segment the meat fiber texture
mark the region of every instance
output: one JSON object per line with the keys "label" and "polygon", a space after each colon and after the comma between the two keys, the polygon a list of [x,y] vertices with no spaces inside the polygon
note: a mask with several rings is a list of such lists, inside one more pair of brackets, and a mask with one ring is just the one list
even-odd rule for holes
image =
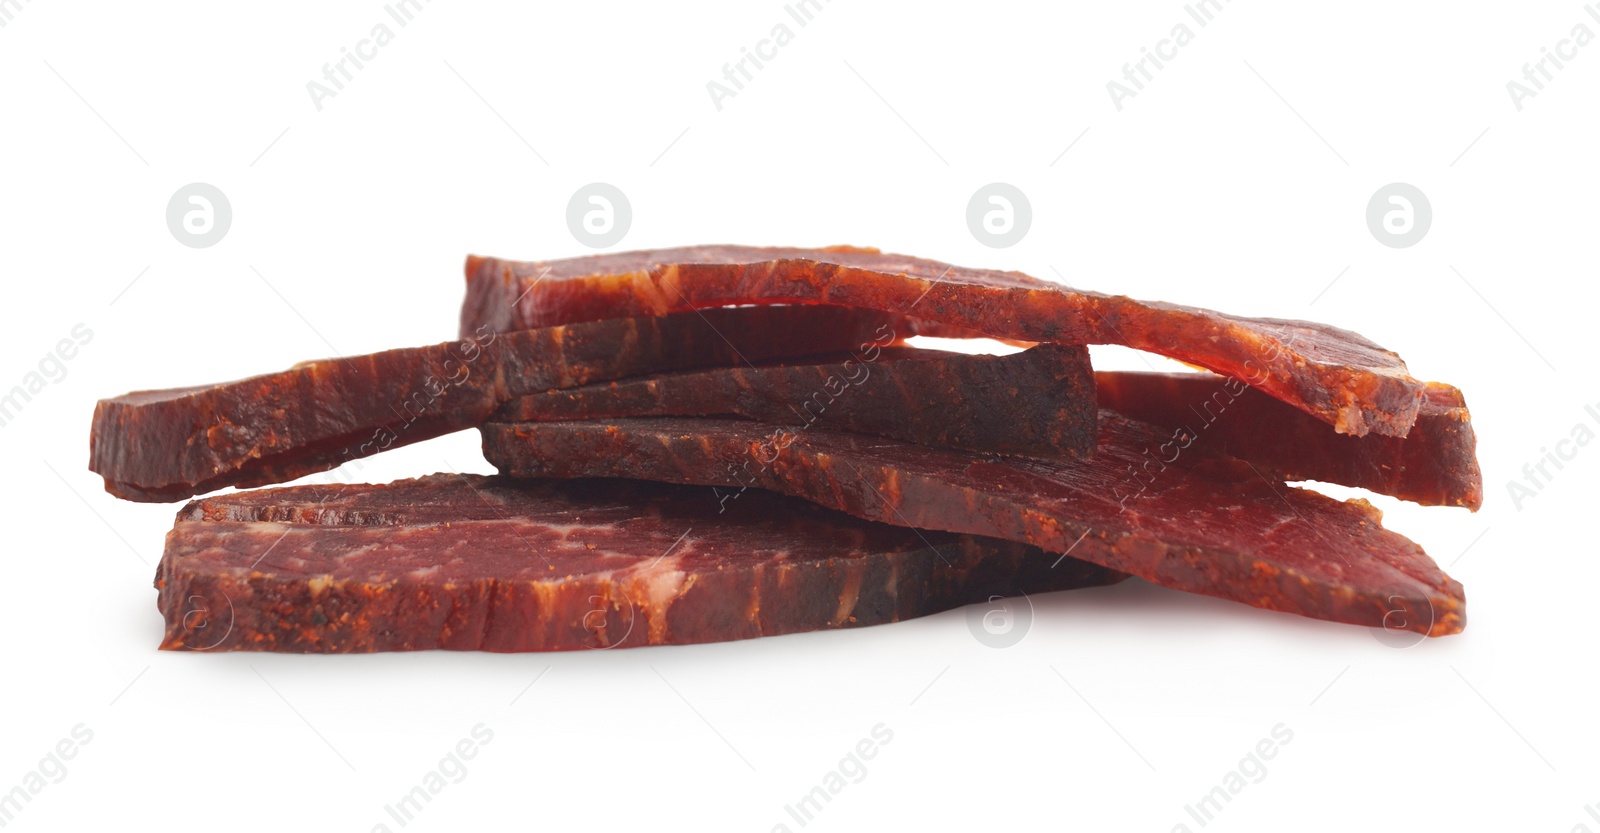
{"label": "meat fiber texture", "polygon": [[229,486],[247,487],[287,481],[391,448],[476,426],[507,400],[537,392],[662,371],[760,361],[787,355],[861,349],[894,341],[898,318],[872,311],[817,307],[770,307],[757,310],[715,310],[655,318],[610,320],[506,334],[479,327],[458,342],[302,363],[288,370],[221,384],[124,394],[97,403],[90,439],[90,469],[102,475],[110,494],[137,501],[174,501]]}
{"label": "meat fiber texture", "polygon": [[546,392],[515,400],[497,412],[496,421],[556,421],[651,416],[736,416],[806,427],[814,425],[890,437],[919,444],[1052,459],[1083,456],[1093,452],[1098,411],[1087,351],[1083,346],[1041,345],[1009,356],[973,355],[905,347],[876,348],[840,356],[800,358],[763,366],[741,366],[658,375]]}
{"label": "meat fiber texture", "polygon": [[304,486],[235,493],[191,502],[179,514],[157,571],[158,606],[167,623],[162,649],[198,651],[246,650],[331,653],[440,649],[508,652],[588,649],[711,642],[894,622],[992,598],[1108,584],[1126,577],[1114,571],[1012,542],[874,523],[780,495],[751,494],[726,512],[709,489],[625,481],[531,481],[453,473],[382,485]]}
{"label": "meat fiber texture", "polygon": [[932,332],[969,331],[1001,339],[1070,344],[1118,344],[1165,355],[1243,381],[1330,424],[1340,433],[1405,436],[1419,413],[1425,384],[1411,376],[1399,357],[1356,333],[1313,322],[1235,316],[1206,309],[1080,290],[1017,273],[959,267],[935,261],[853,247],[814,249],[701,246],[605,254],[561,260],[522,262],[473,256],[466,263],[467,294],[462,313],[462,332],[500,331],[740,304],[826,304],[875,309],[933,322]]}
{"label": "meat fiber texture", "polygon": [[1207,448],[1256,463],[1289,481],[1314,480],[1362,488],[1422,504],[1464,507],[1476,511],[1483,503],[1482,474],[1476,455],[1476,436],[1461,392],[1448,385],[1428,383],[1418,417],[1406,438],[1377,435],[1358,437],[1336,435],[1323,423],[1236,380],[1201,373],[1098,372],[1095,376],[1098,404],[1126,416],[1170,429],[1173,446]]}
{"label": "meat fiber texture", "polygon": [[1072,555],[1167,587],[1336,622],[1408,630],[1436,637],[1461,631],[1465,623],[1464,592],[1414,542],[1382,528],[1378,511],[1361,500],[1343,502],[1270,479],[1246,462],[1198,448],[1177,449],[1168,432],[1103,410],[1096,454],[1084,460],[1048,462],[1001,458],[819,428],[805,430],[741,420],[674,418],[485,425],[484,453],[503,475],[543,477],[621,477],[720,486],[723,504],[735,504],[761,488],[799,497],[867,519],[911,527],[992,536]]}

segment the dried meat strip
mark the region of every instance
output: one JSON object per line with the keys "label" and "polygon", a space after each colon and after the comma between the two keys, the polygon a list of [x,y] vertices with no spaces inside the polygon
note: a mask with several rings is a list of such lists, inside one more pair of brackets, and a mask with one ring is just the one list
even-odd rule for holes
{"label": "dried meat strip", "polygon": [[510,402],[493,417],[497,421],[556,421],[651,416],[736,416],[803,427],[820,426],[885,436],[927,445],[1056,459],[1092,454],[1096,436],[1094,378],[1083,346],[1042,345],[1009,356],[973,355],[906,347],[890,347],[837,356],[803,358],[768,366],[719,368],[660,375],[544,392]]}
{"label": "dried meat strip", "polygon": [[1262,464],[1289,480],[1316,480],[1363,488],[1423,504],[1480,508],[1484,497],[1472,422],[1460,391],[1445,384],[1428,383],[1418,417],[1406,438],[1371,435],[1360,438],[1335,434],[1324,424],[1235,380],[1199,373],[1102,372],[1095,373],[1099,404],[1129,417],[1173,430],[1170,439],[1185,448],[1191,444]]}
{"label": "dried meat strip", "polygon": [[[1042,345],[1011,356],[973,356],[903,346],[841,357],[803,357],[780,365],[691,371],[545,392],[507,403],[492,421],[561,421],[660,416],[732,416],[807,427],[813,425],[897,438],[921,444],[1048,459],[1082,456],[1092,452],[1095,409],[1081,393],[1087,382],[1066,366],[1065,346]],[[1458,389],[1429,382],[1418,419],[1407,438],[1337,435],[1327,424],[1234,380],[1209,374],[1101,371],[1092,379],[1100,407],[1173,431],[1168,441],[1186,449],[1191,443],[1256,463],[1288,480],[1316,480],[1363,488],[1424,504],[1480,508],[1482,484],[1470,416]]]}
{"label": "dried meat strip", "polygon": [[1070,558],[1060,562],[1032,547],[974,536],[912,530],[864,521],[796,499],[753,493],[739,512],[723,513],[705,490],[630,481],[529,481],[440,473],[394,484],[293,487],[227,494],[193,502],[180,512],[157,572],[158,607],[168,623],[162,649],[337,653],[430,649],[518,652],[700,643],[899,621],[1001,596],[1110,584],[1124,575]]}
{"label": "dried meat strip", "polygon": [[537,392],[660,371],[761,361],[788,355],[884,346],[896,339],[896,317],[866,310],[794,306],[741,310],[694,311],[661,318],[620,319],[506,334],[480,329],[458,342],[298,364],[289,370],[216,385],[130,393],[98,402],[94,415],[89,469],[102,475],[109,493],[135,501],[175,501],[228,486],[247,487],[287,481],[391,448],[476,426],[509,399]]}
{"label": "dried meat strip", "polygon": [[1166,355],[1246,382],[1333,425],[1339,433],[1405,436],[1417,416],[1424,384],[1410,376],[1399,356],[1352,332],[1312,322],[1234,316],[1198,308],[1078,290],[1018,273],[973,269],[862,248],[795,249],[705,246],[617,253],[542,262],[519,262],[473,256],[467,260],[467,295],[462,314],[463,332],[522,329],[623,316],[659,315],[682,310],[740,304],[799,303],[843,305],[882,310],[934,321],[942,334],[956,327],[1003,339],[1074,344],[1118,344]]}
{"label": "dried meat strip", "polygon": [[[613,476],[781,492],[876,521],[1025,542],[1145,578],[1160,585],[1310,617],[1437,636],[1459,632],[1465,621],[1463,590],[1413,542],[1380,526],[1380,513],[1363,501],[1344,502],[1268,479],[1242,461],[1198,449],[1176,449],[1162,430],[1103,411],[1098,448],[1089,459],[1064,462],[1006,459],[818,428],[803,431],[743,420],[671,418],[585,422],[490,424],[483,427],[485,455],[506,475],[547,477]],[[725,506],[743,499],[749,492],[727,491],[720,496]]]}

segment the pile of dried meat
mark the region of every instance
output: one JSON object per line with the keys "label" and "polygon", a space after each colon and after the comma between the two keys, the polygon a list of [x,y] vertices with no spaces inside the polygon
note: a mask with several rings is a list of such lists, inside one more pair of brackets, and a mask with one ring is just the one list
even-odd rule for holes
{"label": "pile of dried meat", "polygon": [[[1005,596],[1105,585],[1134,575],[1159,585],[1321,619],[1440,636],[1462,630],[1464,591],[1415,543],[1384,528],[1373,506],[1287,485],[1317,479],[1427,504],[1478,508],[1483,497],[1470,418],[1459,390],[1413,378],[1397,355],[1352,332],[1311,322],[1255,318],[1073,289],[1016,273],[979,270],[860,248],[784,249],[718,246],[620,253],[540,263],[469,257],[460,337],[454,342],[300,364],[288,370],[223,384],[131,393],[98,403],[89,464],[115,496],[138,501],[177,501],[225,488],[278,484],[405,444],[476,426],[498,477],[444,473],[382,485],[334,483],[230,492],[188,502],[168,536],[156,580],[167,649],[344,652],[429,649],[531,651],[695,643],[891,622]],[[1085,344],[1126,344],[1213,371],[1177,374],[1093,371]],[[908,346],[915,335],[989,337],[1028,347],[1012,355],[968,355]]]}

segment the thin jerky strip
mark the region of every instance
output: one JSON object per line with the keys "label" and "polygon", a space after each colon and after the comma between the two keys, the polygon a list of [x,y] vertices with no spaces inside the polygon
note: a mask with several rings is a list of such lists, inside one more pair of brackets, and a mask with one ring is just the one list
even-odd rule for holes
{"label": "thin jerky strip", "polygon": [[1271,468],[1287,480],[1315,480],[1362,488],[1427,505],[1461,506],[1476,511],[1483,504],[1482,476],[1475,452],[1476,438],[1461,392],[1448,385],[1428,383],[1416,423],[1405,438],[1371,435],[1359,438],[1334,434],[1327,425],[1234,380],[1198,373],[1099,372],[1095,374],[1099,405],[1127,416],[1172,430],[1169,448],[1206,447]]}
{"label": "thin jerky strip", "polygon": [[1061,562],[1029,546],[971,536],[909,530],[861,520],[789,497],[752,494],[740,511],[721,514],[703,490],[629,481],[519,481],[470,475],[442,474],[380,486],[291,487],[225,495],[191,503],[179,515],[157,572],[158,606],[168,625],[162,649],[337,653],[430,649],[518,652],[702,643],[899,621],[1001,596],[1110,584],[1124,575],[1071,559]]}
{"label": "thin jerky strip", "polygon": [[467,263],[467,295],[462,314],[463,331],[516,329],[737,304],[814,303],[878,309],[938,322],[941,334],[953,326],[1004,339],[1071,344],[1117,344],[1166,355],[1244,381],[1331,424],[1341,433],[1405,436],[1419,410],[1424,384],[1410,376],[1399,356],[1352,332],[1311,322],[1233,316],[1210,310],[1073,289],[1018,273],[974,269],[860,248],[798,249],[708,246],[618,253],[540,262],[519,262],[469,256]]}
{"label": "thin jerky strip", "polygon": [[174,501],[229,486],[245,487],[282,482],[335,467],[347,461],[478,425],[508,399],[546,390],[662,371],[768,360],[786,355],[884,346],[896,338],[894,317],[871,311],[813,307],[771,307],[759,309],[694,311],[661,318],[624,319],[501,334],[483,328],[459,342],[298,364],[289,370],[216,385],[131,393],[98,402],[90,440],[90,469],[102,475],[110,494],[137,501]]}
{"label": "thin jerky strip", "polygon": [[1097,410],[1087,350],[1081,346],[1043,345],[1009,356],[973,355],[905,347],[880,349],[841,356],[806,358],[771,366],[722,368],[661,375],[545,392],[513,401],[496,413],[495,421],[556,421],[652,416],[735,416],[802,427],[821,426],[891,437],[925,445],[1055,459],[1091,454],[1095,443]]}
{"label": "thin jerky strip", "polygon": [[[1459,632],[1465,623],[1463,591],[1416,544],[1381,527],[1379,512],[1363,501],[1344,502],[1270,481],[1242,461],[1192,448],[1166,462],[1149,452],[1169,437],[1159,429],[1102,411],[1100,440],[1092,458],[1066,463],[999,458],[823,429],[800,431],[747,421],[675,418],[556,423],[489,424],[483,427],[485,454],[503,474],[544,477],[622,476],[670,482],[773,490],[881,522],[989,536],[1031,544],[1145,578],[1160,585],[1306,616],[1374,627],[1404,628],[1434,636]],[[723,506],[749,495],[737,491],[721,495]]]}

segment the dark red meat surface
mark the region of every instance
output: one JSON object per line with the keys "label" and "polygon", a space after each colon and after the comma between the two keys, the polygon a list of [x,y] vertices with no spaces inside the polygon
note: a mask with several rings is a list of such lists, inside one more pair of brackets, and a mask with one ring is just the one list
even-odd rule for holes
{"label": "dark red meat surface", "polygon": [[382,485],[304,486],[235,493],[191,502],[179,513],[157,572],[158,606],[168,625],[162,648],[170,650],[248,650],[331,653],[434,649],[516,652],[699,643],[898,621],[1000,596],[1109,584],[1125,576],[1114,571],[1006,541],[873,523],[784,496],[752,493],[726,513],[709,490],[631,481],[530,481],[454,473]]}
{"label": "dark red meat surface", "polygon": [[650,416],[736,416],[802,427],[819,426],[885,436],[927,445],[1048,458],[1074,457],[1093,453],[1098,412],[1087,352],[1082,346],[1042,345],[1008,356],[974,355],[896,346],[838,356],[795,359],[771,365],[709,369],[622,380],[536,394],[510,402],[493,417],[498,421],[555,421]]}
{"label": "dark red meat surface", "polygon": [[1199,308],[1078,290],[1018,273],[965,268],[930,260],[851,247],[812,249],[701,246],[605,254],[561,260],[522,262],[473,256],[466,261],[467,294],[462,313],[463,334],[485,328],[501,331],[730,305],[786,303],[840,305],[881,310],[929,321],[939,334],[968,331],[1003,339],[1071,344],[1120,344],[1169,356],[1246,382],[1333,425],[1339,433],[1405,436],[1417,416],[1425,385],[1411,376],[1398,356],[1355,333],[1313,322],[1235,316]]}
{"label": "dark red meat surface", "polygon": [[1483,500],[1482,480],[1471,419],[1459,389],[1429,382],[1415,423],[1405,438],[1376,435],[1357,437],[1335,434],[1327,425],[1236,380],[1196,373],[1098,372],[1095,377],[1099,403],[1126,416],[1167,428],[1178,445],[1208,448],[1259,464],[1290,481],[1315,480],[1363,488],[1427,505],[1461,506],[1477,511]]}
{"label": "dark red meat surface", "polygon": [[511,333],[479,329],[458,342],[302,363],[288,370],[221,384],[131,393],[98,402],[90,438],[90,469],[104,476],[107,491],[123,499],[172,502],[228,486],[246,487],[287,481],[385,450],[476,426],[507,400],[536,392],[661,371],[761,361],[787,355],[861,349],[894,341],[898,319],[871,311],[816,307],[770,307],[761,309],[696,311],[660,318],[622,319]]}
{"label": "dark red meat surface", "polygon": [[1243,461],[1197,448],[1176,449],[1168,432],[1103,410],[1097,452],[1086,460],[1051,462],[1001,458],[819,428],[805,430],[741,420],[671,418],[552,423],[489,424],[483,428],[485,453],[504,475],[544,477],[610,476],[719,486],[724,506],[735,506],[756,488],[777,491],[884,523],[998,537],[1072,555],[1170,587],[1322,619],[1376,627],[1401,628],[1435,636],[1459,632],[1465,623],[1463,591],[1415,543],[1380,526],[1380,513],[1363,501],[1341,502],[1273,479]]}

